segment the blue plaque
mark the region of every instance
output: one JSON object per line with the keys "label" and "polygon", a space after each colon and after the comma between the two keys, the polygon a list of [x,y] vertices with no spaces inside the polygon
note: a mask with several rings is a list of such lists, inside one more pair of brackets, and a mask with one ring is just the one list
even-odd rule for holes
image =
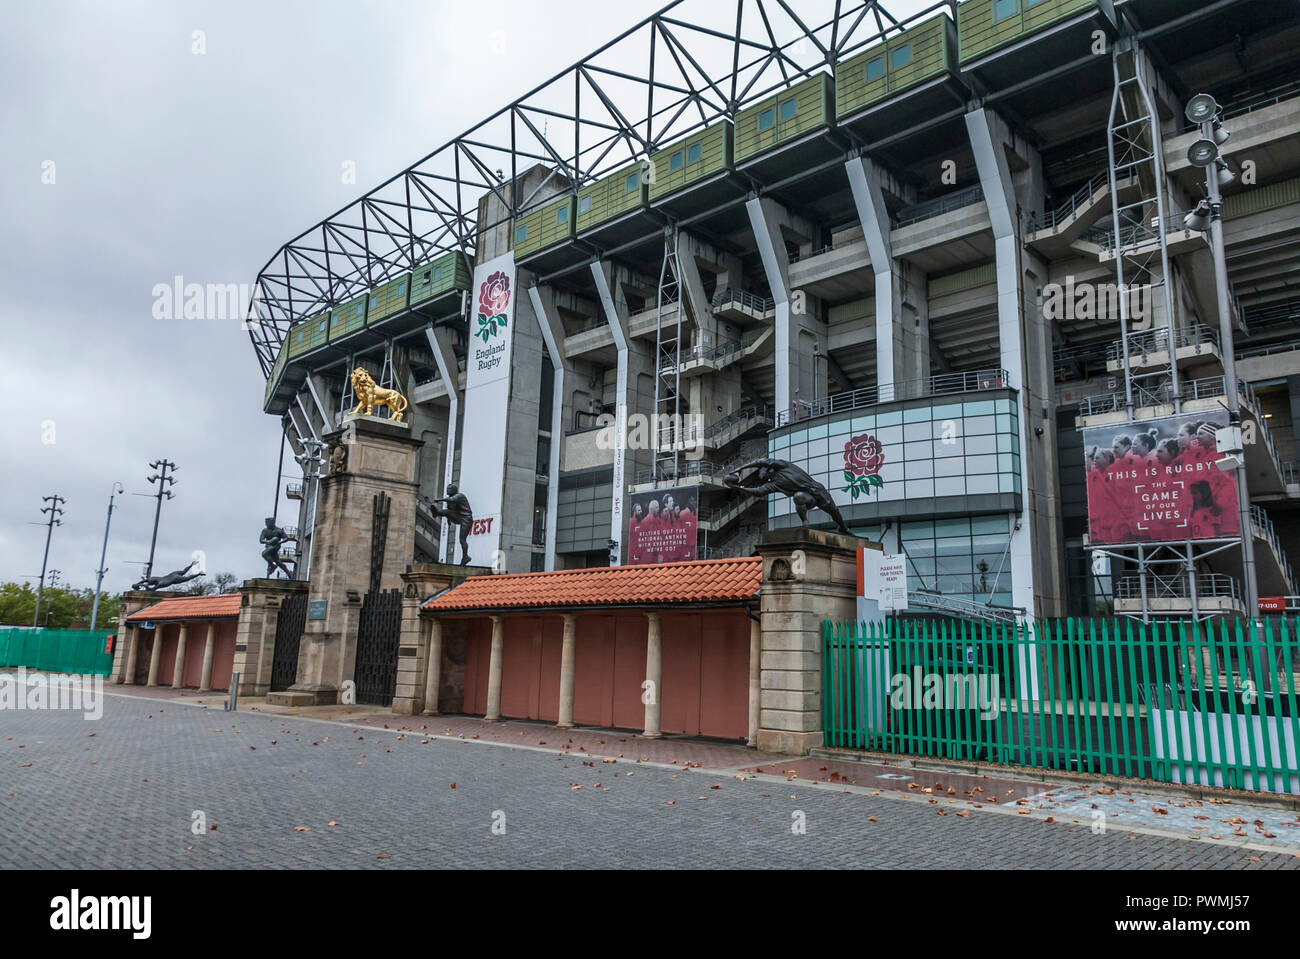
{"label": "blue plaque", "polygon": [[321,621],[326,620],[328,604],[328,600],[318,600],[309,602],[308,619],[312,621]]}

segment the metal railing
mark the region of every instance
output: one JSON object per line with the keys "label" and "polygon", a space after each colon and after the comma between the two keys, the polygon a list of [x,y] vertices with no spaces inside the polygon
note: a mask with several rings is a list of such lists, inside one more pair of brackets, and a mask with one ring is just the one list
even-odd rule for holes
{"label": "metal railing", "polygon": [[775,425],[779,427],[794,422],[902,400],[953,395],[998,389],[1009,388],[1009,374],[1003,369],[984,370],[949,373],[908,381],[835,394],[823,401],[813,402],[796,401],[791,409],[777,412]]}
{"label": "metal railing", "polygon": [[[1192,595],[1191,584],[1185,571],[1169,574],[1148,573],[1144,580],[1147,599],[1190,599]],[[1211,597],[1241,599],[1238,582],[1228,575],[1219,573],[1197,573],[1195,580],[1195,593],[1198,598]],[[1115,599],[1140,600],[1143,594],[1143,576],[1136,574],[1119,577],[1115,584]]]}
{"label": "metal railing", "polygon": [[1054,230],[1059,225],[1076,216],[1083,206],[1091,206],[1098,191],[1109,189],[1109,170],[1095,176],[1071,196],[1069,200],[1054,210],[1041,214],[1035,212],[1030,214],[1027,233],[1033,233],[1042,230]]}
{"label": "metal railing", "polygon": [[[1008,624],[969,619],[889,622],[824,622],[822,648],[822,724],[826,746],[1159,781],[1300,796],[1294,745],[1300,738],[1300,710],[1296,709],[1297,624],[1292,618],[1203,623],[1169,619],[1147,624],[1111,618],[1054,619]],[[920,677],[937,677],[944,692],[937,701],[912,686],[899,687],[898,676],[921,685]]]}
{"label": "metal railing", "polygon": [[[1169,351],[1169,331],[1166,326],[1155,330],[1138,331],[1129,333],[1127,338],[1128,356],[1146,356],[1156,353]],[[1196,324],[1175,330],[1174,337],[1175,350],[1191,346],[1212,345],[1216,350],[1220,344],[1217,332],[1201,324]],[[1107,352],[1107,362],[1117,363],[1122,361],[1122,340],[1116,340],[1109,345]]]}
{"label": "metal railing", "polygon": [[[1247,94],[1222,107],[1221,116],[1224,120],[1243,115],[1300,96],[1300,81],[1291,81],[1283,85],[1262,93]],[[1198,123],[1187,122],[1184,127],[1184,132],[1197,132],[1201,129]]]}
{"label": "metal railing", "polygon": [[712,309],[715,314],[730,306],[754,311],[764,316],[775,313],[775,302],[773,298],[763,298],[746,291],[728,288],[715,295],[712,304]]}
{"label": "metal railing", "polygon": [[675,470],[664,469],[657,478],[654,470],[640,470],[635,475],[635,484],[639,486],[653,483],[658,487],[676,485],[685,480],[723,477],[745,464],[741,457],[737,456],[720,463],[716,463],[702,459],[697,461],[680,463]]}
{"label": "metal railing", "polygon": [[1271,547],[1280,565],[1288,590],[1293,592],[1297,591],[1296,584],[1289,561],[1275,526],[1270,516],[1258,505],[1252,504],[1250,508],[1251,519],[1261,536]]}
{"label": "metal railing", "polygon": [[984,200],[983,187],[976,185],[900,210],[894,219],[895,228],[902,227],[935,217],[954,210],[974,205]]}
{"label": "metal railing", "polygon": [[723,442],[719,438],[729,432],[735,432],[738,436],[759,425],[765,425],[770,428],[773,423],[773,417],[771,409],[765,406],[756,406],[737,411],[706,427],[702,427],[699,423],[684,424],[678,427],[670,426],[657,431],[657,444],[659,449],[670,448],[675,444],[682,443],[694,446],[702,442]]}
{"label": "metal railing", "polygon": [[[1122,254],[1146,245],[1159,242],[1161,233],[1159,218],[1153,218],[1145,223],[1135,224],[1131,223],[1120,227],[1119,233],[1118,252]],[[1188,229],[1184,224],[1184,220],[1190,211],[1179,211],[1167,215],[1163,222],[1165,236],[1182,232],[1204,235],[1201,231]],[[1093,234],[1099,237],[1099,243],[1106,254],[1114,254],[1118,251],[1113,229],[1095,228],[1084,235]]]}
{"label": "metal railing", "polygon": [[1238,361],[1250,358],[1270,356],[1293,352],[1300,350],[1300,343],[1287,343],[1261,347],[1251,348],[1237,352],[1236,357]]}

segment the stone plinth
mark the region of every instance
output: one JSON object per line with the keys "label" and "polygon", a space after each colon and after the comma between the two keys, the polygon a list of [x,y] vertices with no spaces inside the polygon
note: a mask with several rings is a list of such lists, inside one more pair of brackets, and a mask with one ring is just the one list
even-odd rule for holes
{"label": "stone plinth", "polygon": [[241,600],[232,670],[239,673],[241,694],[249,696],[263,696],[269,692],[279,614],[282,606],[287,600],[308,590],[308,583],[281,579],[256,579],[245,581],[240,589]]}
{"label": "stone plinth", "polygon": [[417,455],[422,443],[412,438],[409,425],[376,418],[352,417],[341,430],[326,435],[326,440],[347,450],[343,464],[331,457],[330,475],[320,481],[316,512],[309,603],[325,603],[325,618],[308,620],[301,642],[297,680],[290,693],[310,693],[314,704],[336,704],[340,687],[354,676],[358,624],[362,599],[370,589],[376,497],[384,494],[390,500],[386,535],[383,539],[378,581],[381,590],[402,589],[402,576],[414,553],[414,521],[418,498]]}
{"label": "stone plinth", "polygon": [[791,528],[764,533],[757,549],[763,561],[761,616],[759,723],[757,749],[766,752],[800,756],[823,744],[822,677],[823,620],[852,620],[856,614],[857,578],[856,551],[868,543],[855,537],[801,528]]}
{"label": "stone plinth", "polygon": [[[425,711],[430,644],[432,625],[430,618],[421,616],[421,604],[433,596],[458,585],[470,576],[492,574],[488,568],[432,564],[417,564],[409,567],[402,577],[404,583],[402,625],[399,649],[395,695],[392,705],[393,713],[412,715]],[[439,666],[443,667],[443,658],[446,654],[439,643]]]}

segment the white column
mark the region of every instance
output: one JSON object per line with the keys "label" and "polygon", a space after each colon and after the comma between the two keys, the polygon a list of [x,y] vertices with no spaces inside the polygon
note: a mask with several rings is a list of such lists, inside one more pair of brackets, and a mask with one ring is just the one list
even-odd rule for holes
{"label": "white column", "polygon": [[558,514],[560,455],[563,437],[566,358],[564,351],[564,330],[562,320],[551,311],[547,311],[537,285],[528,287],[530,298],[546,348],[551,358],[553,368],[552,413],[551,422],[547,427],[551,434],[548,468],[547,511],[545,549],[545,570],[554,571],[556,567],[556,547],[558,536]]}
{"label": "white column", "polygon": [[173,689],[179,689],[183,687],[183,682],[188,634],[188,625],[183,623],[179,632],[171,685]]}
{"label": "white column", "polygon": [[487,701],[485,720],[489,722],[498,722],[501,717],[500,709],[501,695],[503,647],[504,637],[504,621],[502,616],[492,616],[492,634],[489,667]]}
{"label": "white column", "polygon": [[646,680],[649,686],[642,689],[647,693],[644,713],[644,738],[661,738],[661,704],[662,652],[661,615],[657,612],[647,612],[646,617],[648,622]]}
{"label": "white column", "polygon": [[895,357],[895,313],[891,227],[880,184],[878,172],[870,160],[855,158],[847,162],[846,167],[854,201],[867,245],[875,278],[876,373],[879,396],[883,400],[895,398],[894,387],[897,376]]}
{"label": "white column", "polygon": [[200,688],[201,692],[210,691],[215,653],[216,623],[211,621],[207,624]]}
{"label": "white column", "polygon": [[775,373],[774,388],[777,415],[790,415],[792,399],[791,369],[792,347],[788,258],[783,242],[777,242],[781,228],[770,223],[762,199],[757,198],[747,201],[746,206],[762,263],[775,302],[774,333]]}
{"label": "white column", "polygon": [[442,623],[436,618],[429,621],[430,632],[427,653],[426,678],[423,715],[432,716],[438,715],[442,649]]}
{"label": "white column", "polygon": [[147,685],[151,687],[158,685],[158,676],[160,668],[164,629],[162,623],[154,626],[154,634]]}
{"label": "white column", "polygon": [[[611,506],[611,539],[622,544],[624,519],[623,507],[626,489],[625,474],[628,409],[627,403],[629,354],[628,333],[614,301],[603,263],[592,263],[591,268],[603,309],[613,337],[617,353],[615,435],[613,474],[613,498]],[[617,556],[612,558],[612,565],[620,565],[623,552],[621,547]]]}
{"label": "white column", "polygon": [[761,689],[761,623],[757,620],[751,620],[749,667],[749,709],[747,746],[756,748],[759,725]]}
{"label": "white column", "polygon": [[139,628],[132,625],[127,629],[128,641],[128,647],[126,659],[125,671],[120,681],[125,684],[135,684],[135,673],[138,661],[139,641]]}
{"label": "white column", "polygon": [[576,616],[567,613],[564,617],[559,698],[558,721],[557,725],[561,728],[571,728],[574,724],[573,718],[576,634]]}

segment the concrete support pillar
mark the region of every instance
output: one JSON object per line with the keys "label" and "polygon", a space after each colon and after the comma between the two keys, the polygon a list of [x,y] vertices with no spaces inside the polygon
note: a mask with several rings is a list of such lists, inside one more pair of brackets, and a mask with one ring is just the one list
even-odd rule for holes
{"label": "concrete support pillar", "polygon": [[[627,441],[630,337],[623,317],[615,303],[605,265],[601,263],[592,263],[591,269],[602,306],[613,337],[617,355],[616,384],[615,439],[613,473],[613,492],[610,539],[621,544],[623,536],[623,506],[626,488]],[[621,547],[611,559],[611,565],[621,565],[624,553]]]}
{"label": "concrete support pillar", "polygon": [[534,284],[528,290],[539,328],[553,367],[552,402],[551,423],[538,425],[549,430],[551,436],[548,467],[549,484],[547,499],[545,566],[546,571],[555,571],[558,534],[558,516],[560,457],[564,434],[566,387],[566,374],[571,370],[564,351],[565,332],[562,320],[554,306],[554,290],[542,290]]}
{"label": "concrete support pillar", "polygon": [[124,672],[119,678],[119,682],[131,685],[135,685],[135,673],[138,661],[139,641],[139,628],[131,625],[128,629],[128,647]]}
{"label": "concrete support pillar", "polygon": [[761,647],[762,633],[760,620],[751,620],[749,663],[749,713],[747,747],[757,747],[760,716],[761,690]]}
{"label": "concrete support pillar", "polygon": [[1028,402],[1029,388],[1025,375],[1025,355],[1020,288],[1020,245],[1018,232],[1016,195],[1005,147],[1011,138],[1004,122],[988,110],[982,108],[966,114],[966,124],[989,215],[994,241],[1000,351],[1002,368],[1007,372],[1010,386],[1018,391],[1021,409],[1019,419],[1022,472],[1022,488],[1025,492],[1025,509],[1016,519],[1010,545],[1010,569],[1012,580],[1012,604],[1036,614],[1034,582],[1034,523],[1029,521],[1029,495],[1037,487],[1029,474],[1033,460],[1025,431],[1030,411]]}
{"label": "concrete support pillar", "polygon": [[[426,337],[443,381],[446,385],[449,406],[447,432],[444,445],[445,455],[444,476],[440,496],[446,496],[445,488],[453,482],[457,424],[462,397],[459,385],[459,372],[454,350],[452,330],[445,328],[435,329],[431,326],[426,329]],[[440,523],[440,533],[438,562],[443,562],[447,557],[449,523]]]}
{"label": "concrete support pillar", "polygon": [[171,685],[173,689],[179,689],[183,687],[187,645],[188,639],[188,624],[182,624],[179,632]]}
{"label": "concrete support pillar", "polygon": [[571,728],[574,724],[573,717],[575,666],[576,628],[576,616],[567,613],[563,619],[563,629],[558,718],[557,726],[561,728]]}
{"label": "concrete support pillar", "polygon": [[158,675],[160,670],[164,628],[161,624],[155,626],[151,657],[147,681],[147,686],[153,687],[158,685]]}
{"label": "concrete support pillar", "polygon": [[504,618],[500,616],[492,616],[492,633],[489,666],[487,701],[485,722],[498,722],[501,717],[500,709],[501,697],[503,649],[504,641]]}
{"label": "concrete support pillar", "polygon": [[442,622],[434,618],[429,624],[429,634],[423,716],[438,716],[443,636]]}
{"label": "concrete support pillar", "polygon": [[772,222],[765,205],[771,202],[757,198],[747,201],[746,206],[764,269],[775,303],[774,332],[775,375],[774,384],[775,404],[778,414],[790,412],[797,383],[792,383],[797,377],[797,372],[792,376],[791,365],[797,362],[794,356],[788,271],[789,267],[788,256],[778,225]]}
{"label": "concrete support pillar", "polygon": [[215,651],[216,623],[210,621],[207,625],[199,691],[206,692],[211,690],[211,684]]}
{"label": "concrete support pillar", "polygon": [[644,714],[644,737],[654,739],[661,738],[661,707],[662,649],[661,616],[659,612],[648,612],[646,680],[649,686],[644,688],[649,694],[646,698]]}

